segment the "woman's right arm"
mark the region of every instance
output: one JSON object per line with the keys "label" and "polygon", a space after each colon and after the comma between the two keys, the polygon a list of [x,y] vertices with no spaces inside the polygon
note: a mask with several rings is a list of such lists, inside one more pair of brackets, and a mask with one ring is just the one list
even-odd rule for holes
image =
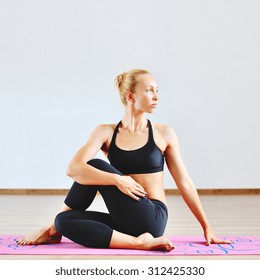
{"label": "woman's right arm", "polygon": [[113,132],[113,127],[110,125],[98,125],[91,134],[87,142],[75,155],[72,159],[67,169],[67,175],[80,184],[85,185],[105,185],[109,186],[113,185],[117,186],[119,190],[136,200],[140,198],[137,196],[145,196],[146,193],[141,185],[139,184],[129,176],[123,176],[116,174],[111,173],[100,170],[86,163],[93,158],[102,147],[104,145],[105,145]]}
{"label": "woman's right arm", "polygon": [[111,133],[112,127],[108,125],[100,125],[94,129],[94,130],[91,134],[87,142],[83,147],[79,149],[72,159],[67,169],[67,175],[80,184],[85,185],[115,185],[115,174],[113,174],[99,170],[85,163],[94,158],[103,145],[107,142],[108,138]]}

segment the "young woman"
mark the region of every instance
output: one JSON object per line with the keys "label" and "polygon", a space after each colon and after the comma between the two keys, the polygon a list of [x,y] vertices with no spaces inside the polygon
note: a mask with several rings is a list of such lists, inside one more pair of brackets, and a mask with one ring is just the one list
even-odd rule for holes
{"label": "young woman", "polygon": [[[170,251],[174,248],[173,244],[163,235],[168,217],[165,194],[163,186],[163,178],[164,160],[184,200],[203,228],[207,246],[211,243],[230,243],[230,241],[217,239],[214,235],[204,212],[194,184],[190,178],[181,157],[177,136],[172,128],[166,125],[151,123],[146,117],[146,113],[153,113],[156,108],[158,100],[158,88],[155,78],[146,70],[135,69],[128,72],[123,73],[115,79],[125,111],[123,118],[118,124],[111,124],[99,125],[92,133],[86,144],[78,151],[69,164],[67,174],[75,181],[66,198],[59,213],[56,217],[54,223],[34,234],[19,240],[19,244],[27,245],[60,242],[62,235],[77,243],[88,247],[113,248],[145,249]],[[107,207],[109,213],[96,212],[87,210],[94,199],[98,190],[101,194]],[[105,153],[110,163],[94,157],[100,149]]]}

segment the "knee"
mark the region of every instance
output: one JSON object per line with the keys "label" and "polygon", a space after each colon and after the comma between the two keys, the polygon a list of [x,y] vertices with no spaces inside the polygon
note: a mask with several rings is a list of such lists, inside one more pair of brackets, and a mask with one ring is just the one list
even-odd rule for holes
{"label": "knee", "polygon": [[91,165],[91,166],[103,171],[111,173],[119,174],[122,175],[122,173],[115,168],[109,163],[104,160],[96,158],[94,159],[92,159],[86,163],[90,165]]}
{"label": "knee", "polygon": [[101,159],[95,158],[90,160],[86,163],[88,164],[95,168],[100,169],[108,164],[107,162]]}
{"label": "knee", "polygon": [[54,223],[54,224],[57,231],[59,233],[63,236],[66,231],[67,226],[69,226],[68,220],[69,220],[70,213],[69,213],[70,211],[71,210],[59,213],[55,218]]}

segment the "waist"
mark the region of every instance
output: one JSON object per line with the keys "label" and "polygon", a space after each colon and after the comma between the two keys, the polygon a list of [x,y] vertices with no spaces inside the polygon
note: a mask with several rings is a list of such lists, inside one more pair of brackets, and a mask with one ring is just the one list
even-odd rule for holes
{"label": "waist", "polygon": [[131,177],[138,183],[142,186],[147,193],[150,200],[157,200],[161,201],[165,204],[166,204],[166,200],[165,193],[163,185],[163,172],[157,172],[159,173],[147,174],[130,174],[129,176]]}
{"label": "waist", "polygon": [[158,172],[146,174],[126,174],[126,175],[131,177],[144,188],[148,190],[147,191],[155,189],[163,189],[163,176],[164,172],[162,171],[160,172]]}

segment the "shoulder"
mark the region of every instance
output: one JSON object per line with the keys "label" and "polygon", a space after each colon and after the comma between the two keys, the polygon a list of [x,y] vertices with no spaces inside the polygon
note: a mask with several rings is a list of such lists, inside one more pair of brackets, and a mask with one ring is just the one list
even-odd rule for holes
{"label": "shoulder", "polygon": [[109,138],[113,133],[115,129],[116,125],[117,124],[98,124],[94,129],[91,134],[91,137],[98,137],[104,139],[104,140]]}
{"label": "shoulder", "polygon": [[117,124],[99,124],[99,126],[98,124],[94,130],[95,131],[110,131],[115,129],[116,125]]}
{"label": "shoulder", "polygon": [[175,131],[172,126],[164,124],[152,123],[153,129],[157,133],[162,137],[164,138],[167,143],[172,142],[178,141],[177,135]]}

